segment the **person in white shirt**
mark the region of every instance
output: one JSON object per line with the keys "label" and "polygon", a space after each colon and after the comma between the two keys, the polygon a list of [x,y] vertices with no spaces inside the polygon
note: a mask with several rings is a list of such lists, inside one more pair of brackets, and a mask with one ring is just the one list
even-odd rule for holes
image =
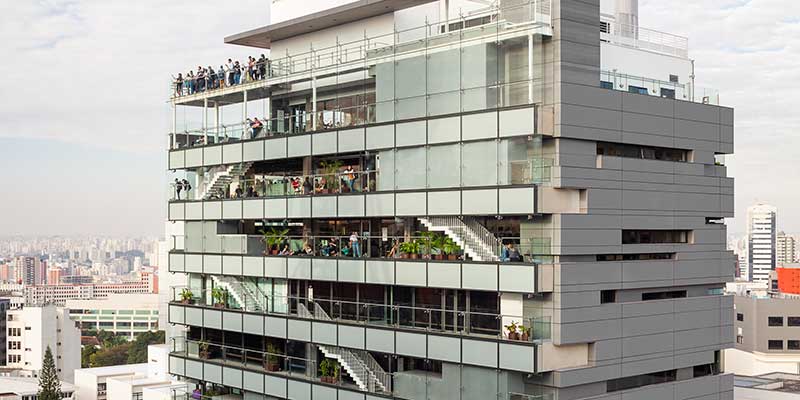
{"label": "person in white shirt", "polygon": [[360,258],[361,256],[359,241],[359,237],[357,233],[354,230],[349,239],[352,251],[353,257],[356,258]]}
{"label": "person in white shirt", "polygon": [[232,59],[228,59],[227,63],[225,65],[226,78],[227,84],[228,86],[232,86],[234,84],[233,79],[233,69],[234,63],[233,65]]}

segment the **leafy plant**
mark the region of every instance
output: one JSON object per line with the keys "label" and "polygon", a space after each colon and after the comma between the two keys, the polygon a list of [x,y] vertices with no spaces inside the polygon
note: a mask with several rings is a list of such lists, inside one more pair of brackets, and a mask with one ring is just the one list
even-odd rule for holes
{"label": "leafy plant", "polygon": [[503,326],[507,329],[510,334],[517,333],[518,324],[514,321],[513,321],[508,325]]}
{"label": "leafy plant", "polygon": [[320,363],[320,372],[323,377],[338,379],[340,375],[340,371],[341,367],[337,361],[327,358]]}
{"label": "leafy plant", "polygon": [[227,300],[228,294],[227,290],[220,287],[214,287],[212,290],[211,294],[215,304],[220,304],[224,305],[225,304]]}
{"label": "leafy plant", "polygon": [[267,361],[271,364],[277,364],[279,361],[279,355],[283,355],[283,351],[279,348],[271,343],[270,342],[267,346]]}
{"label": "leafy plant", "polygon": [[428,232],[420,232],[421,238],[417,239],[419,241],[421,249],[423,254],[432,254],[434,250],[438,251],[442,249],[440,245],[442,235],[435,232],[426,231]]}
{"label": "leafy plant", "polygon": [[406,241],[400,244],[399,248],[402,253],[409,254],[418,254],[420,249],[420,243],[414,240],[410,240],[412,241]]}
{"label": "leafy plant", "polygon": [[263,235],[262,240],[267,246],[267,250],[279,249],[280,244],[284,242],[287,238],[290,229],[280,229],[272,226],[269,230],[262,230],[259,232]]}
{"label": "leafy plant", "polygon": [[209,358],[210,354],[210,344],[206,341],[200,341],[198,345],[199,345],[199,354],[200,358],[204,358],[205,359]]}
{"label": "leafy plant", "polygon": [[193,294],[191,290],[187,288],[183,288],[180,293],[180,297],[182,302],[187,303],[193,300],[194,295]]}
{"label": "leafy plant", "polygon": [[323,161],[320,163],[325,181],[325,189],[334,190],[338,190],[340,186],[340,180],[337,175],[344,164],[341,160],[334,160],[330,161]]}
{"label": "leafy plant", "polygon": [[443,241],[441,249],[444,253],[449,255],[458,253],[461,249],[459,245],[454,242],[452,238],[443,235]]}

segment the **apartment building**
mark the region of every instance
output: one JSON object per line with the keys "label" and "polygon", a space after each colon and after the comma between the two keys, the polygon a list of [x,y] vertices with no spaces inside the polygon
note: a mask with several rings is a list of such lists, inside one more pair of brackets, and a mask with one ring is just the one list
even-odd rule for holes
{"label": "apartment building", "polygon": [[780,267],[786,264],[798,263],[797,252],[797,246],[796,237],[792,235],[788,235],[782,231],[776,235],[776,265]]}
{"label": "apartment building", "polygon": [[80,300],[74,299],[65,301],[65,307],[69,309],[69,317],[78,323],[82,331],[96,331],[105,330],[125,337],[129,340],[134,340],[139,333],[159,330],[159,294],[112,294],[108,298],[95,300]]}
{"label": "apartment building", "polygon": [[6,343],[7,351],[6,368],[16,370],[20,376],[37,377],[41,369],[45,351],[49,347],[52,351],[58,375],[61,380],[72,382],[74,370],[80,367],[81,357],[80,332],[75,323],[69,317],[69,310],[51,305],[44,306],[26,306],[19,309],[11,309],[6,311],[6,326],[7,332]]}
{"label": "apartment building", "polygon": [[766,282],[769,278],[769,272],[775,270],[776,266],[776,224],[777,209],[773,206],[763,203],[759,203],[747,208],[747,214],[748,262],[751,275],[749,280]]}
{"label": "apartment building", "polygon": [[139,281],[135,281],[119,283],[101,283],[67,284],[25,286],[23,290],[26,301],[32,304],[41,304],[50,303],[63,306],[68,300],[79,299],[87,300],[92,299],[103,299],[115,294],[138,294],[145,295],[147,294],[158,293],[158,278],[157,274],[143,272]]}
{"label": "apartment building", "polygon": [[271,54],[252,66],[197,80],[173,82],[168,217],[185,228],[173,237],[168,270],[188,274],[188,285],[172,288],[169,322],[187,327],[185,337],[171,339],[170,371],[187,382],[187,395],[222,394],[234,399],[616,399],[733,399],[733,378],[721,370],[721,351],[733,345],[732,297],[721,295],[725,282],[733,280],[733,254],[727,250],[724,218],[733,216],[733,181],[727,174],[723,156],[733,152],[733,109],[719,106],[717,93],[696,86],[686,38],[639,27],[636,1],[562,0],[503,0],[491,4],[461,0],[362,0],[230,36],[224,41]]}

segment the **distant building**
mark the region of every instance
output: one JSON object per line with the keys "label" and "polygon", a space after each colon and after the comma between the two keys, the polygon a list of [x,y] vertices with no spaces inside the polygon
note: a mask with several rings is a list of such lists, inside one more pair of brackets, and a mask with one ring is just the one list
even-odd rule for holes
{"label": "distant building", "polygon": [[112,294],[141,294],[158,293],[158,288],[157,275],[149,273],[143,273],[139,281],[110,284],[70,284],[29,286],[24,288],[24,294],[27,302],[34,304],[40,304],[51,303],[59,305],[64,305],[67,300],[74,299],[92,299],[105,298]]}
{"label": "distant building", "polygon": [[18,370],[22,376],[37,377],[41,369],[45,351],[48,346],[53,353],[59,378],[72,383],[74,370],[80,367],[80,332],[75,323],[69,317],[69,311],[65,308],[48,305],[46,306],[26,306],[20,309],[8,310],[6,318],[7,328],[6,346],[7,350],[7,367]]}
{"label": "distant building", "polygon": [[58,284],[60,283],[61,275],[62,271],[61,268],[56,267],[52,267],[47,269],[47,279],[46,283],[50,285]]}
{"label": "distant building", "polygon": [[[2,376],[0,379],[0,400],[38,400],[38,395],[39,385],[38,378],[28,377],[16,377]],[[62,400],[69,400],[78,399],[74,396],[75,390],[73,385],[67,382],[61,381]]]}
{"label": "distant building", "polygon": [[788,235],[783,232],[778,232],[776,239],[776,263],[778,267],[783,266],[785,264],[798,263],[797,252],[797,244],[795,236]]}
{"label": "distant building", "polygon": [[127,340],[133,340],[138,333],[158,330],[159,310],[159,294],[110,294],[107,299],[97,300],[80,300],[74,299],[65,301],[65,305],[70,311],[70,317],[79,324],[82,331],[93,330],[103,330],[126,336]]}
{"label": "distant building", "polygon": [[42,261],[37,257],[21,256],[16,258],[15,263],[15,273],[16,281],[28,285],[36,285],[44,283],[45,275]]}
{"label": "distant building", "polygon": [[752,274],[749,280],[758,281],[767,281],[769,278],[769,271],[775,270],[776,264],[776,208],[770,205],[760,203],[747,208],[747,217],[748,257],[749,270]]}
{"label": "distant building", "polygon": [[7,333],[6,324],[6,315],[7,311],[11,306],[11,300],[7,298],[0,298],[0,365],[6,365],[7,354],[6,341]]}
{"label": "distant building", "polygon": [[0,282],[16,282],[15,265],[12,263],[7,263],[0,265]]}
{"label": "distant building", "polygon": [[780,267],[776,269],[776,274],[778,289],[780,292],[790,294],[800,295],[800,265],[796,264],[785,264],[785,267]]}

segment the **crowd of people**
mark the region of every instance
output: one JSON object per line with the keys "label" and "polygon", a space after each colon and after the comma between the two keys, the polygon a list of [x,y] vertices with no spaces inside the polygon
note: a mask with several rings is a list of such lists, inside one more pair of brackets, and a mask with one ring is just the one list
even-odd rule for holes
{"label": "crowd of people", "polygon": [[196,71],[189,70],[185,75],[179,72],[177,76],[173,76],[175,96],[189,95],[208,90],[212,90],[240,84],[253,81],[262,80],[268,77],[271,73],[270,60],[262,53],[259,59],[249,56],[247,63],[243,63],[237,60],[228,59],[226,64],[221,65],[216,69],[210,65],[207,67],[198,66]]}

